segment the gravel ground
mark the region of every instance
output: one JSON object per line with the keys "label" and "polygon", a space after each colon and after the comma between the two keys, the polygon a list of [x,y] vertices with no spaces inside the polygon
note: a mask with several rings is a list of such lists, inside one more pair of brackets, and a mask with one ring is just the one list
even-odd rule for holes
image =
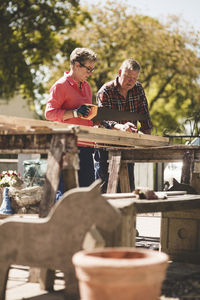
{"label": "gravel ground", "polygon": [[[165,281],[163,282],[162,291],[160,299],[161,300],[200,300],[200,265],[182,263],[170,262],[168,268]],[[136,240],[136,246],[140,248],[145,248],[149,249],[158,250],[159,248],[159,238],[156,238],[139,236]]]}
{"label": "gravel ground", "polygon": [[200,265],[186,264],[182,263],[178,263],[172,262],[169,266],[167,273],[166,279],[163,283],[162,290],[162,296],[164,296],[159,299],[165,300],[163,299],[169,299],[192,300],[200,300]]}

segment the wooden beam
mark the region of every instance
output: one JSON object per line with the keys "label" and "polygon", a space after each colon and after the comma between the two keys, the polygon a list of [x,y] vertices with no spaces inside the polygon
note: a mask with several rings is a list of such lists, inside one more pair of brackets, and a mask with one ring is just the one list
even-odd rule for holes
{"label": "wooden beam", "polygon": [[132,147],[137,146],[148,147],[168,145],[169,144],[169,140],[163,137],[144,134],[137,133],[121,132],[123,131],[105,129],[101,128],[96,128],[92,127],[80,126],[80,130],[78,133],[78,139],[87,141],[92,142],[111,145],[123,145]]}
{"label": "wooden beam", "polygon": [[181,183],[187,184],[191,184],[193,170],[194,168],[194,150],[192,151],[188,151],[184,154],[183,161],[182,171],[181,178]]}
{"label": "wooden beam", "polygon": [[128,207],[132,205],[135,207],[136,211],[138,214],[142,213],[161,212],[174,211],[187,210],[191,209],[200,208],[200,195],[193,195],[188,194],[184,195],[171,197],[166,198],[168,199],[160,200],[162,199],[154,200],[139,200],[132,198],[133,199],[128,198],[114,199],[108,199],[108,202],[112,205],[121,210],[121,209],[125,209]]}
{"label": "wooden beam", "polygon": [[169,143],[169,139],[164,137],[143,134],[137,133],[132,133],[113,130],[106,129],[102,128],[97,128],[85,126],[79,126],[70,124],[53,122],[29,119],[20,118],[0,115],[0,135],[9,135],[13,134],[18,135],[24,135],[31,134],[35,135],[40,134],[53,134],[58,133],[73,132],[77,134],[79,141],[92,142],[110,145],[119,145],[132,147],[137,146],[148,147],[168,145]]}
{"label": "wooden beam", "polygon": [[[48,153],[50,146],[51,140],[53,135],[51,134],[34,134],[36,135],[30,134],[0,134],[0,151],[2,154],[5,153],[15,154],[22,153]],[[58,136],[62,136],[62,134],[58,134]]]}
{"label": "wooden beam", "polygon": [[200,146],[180,145],[170,145],[172,146],[155,147],[141,148],[137,148],[129,150],[129,149],[125,150],[121,150],[122,154],[122,161],[131,162],[169,162],[182,161],[184,158],[186,153],[191,151],[194,152],[194,160],[196,161],[200,161]]}
{"label": "wooden beam", "polygon": [[113,155],[112,156],[109,165],[109,170],[108,168],[109,176],[108,185],[107,189],[107,193],[112,193],[117,191],[117,187],[118,183],[119,175],[121,160],[121,152],[119,151],[115,151],[117,152]]}

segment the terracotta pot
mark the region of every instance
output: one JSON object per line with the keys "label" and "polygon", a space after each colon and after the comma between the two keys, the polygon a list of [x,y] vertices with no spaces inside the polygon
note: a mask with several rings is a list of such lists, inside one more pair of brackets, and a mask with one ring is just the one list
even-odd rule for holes
{"label": "terracotta pot", "polygon": [[91,251],[81,251],[76,253],[73,257],[73,264],[75,265],[76,275],[79,281],[79,288],[81,300],[157,300],[160,294],[162,283],[165,277],[166,267],[167,269],[168,256],[164,253],[146,249],[128,248],[104,248]]}

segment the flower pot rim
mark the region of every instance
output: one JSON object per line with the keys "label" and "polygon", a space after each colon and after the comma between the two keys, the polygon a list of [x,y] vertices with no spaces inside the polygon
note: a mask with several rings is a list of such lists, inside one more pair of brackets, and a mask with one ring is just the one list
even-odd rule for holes
{"label": "flower pot rim", "polygon": [[[72,260],[75,265],[82,267],[92,268],[95,267],[106,267],[121,268],[125,267],[128,268],[144,266],[149,266],[156,265],[161,263],[165,263],[170,259],[166,253],[148,249],[140,249],[132,247],[110,247],[108,248],[98,248],[89,251],[85,250],[80,251],[74,254]],[[145,257],[133,258],[114,258],[108,257],[94,256],[91,254],[97,254],[103,252],[130,252],[134,253],[143,254]]]}

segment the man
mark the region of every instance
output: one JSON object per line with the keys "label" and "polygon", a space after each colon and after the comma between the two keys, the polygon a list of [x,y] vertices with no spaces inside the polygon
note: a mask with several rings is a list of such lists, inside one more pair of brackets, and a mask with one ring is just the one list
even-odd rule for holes
{"label": "man", "polygon": [[[45,115],[46,119],[52,121],[89,126],[93,126],[93,121],[81,118],[86,116],[89,114],[90,108],[85,104],[92,104],[92,94],[90,86],[86,80],[89,78],[94,70],[97,57],[95,53],[91,50],[86,48],[77,48],[70,54],[70,71],[65,73],[51,88],[50,92],[50,96],[46,106]],[[83,144],[79,144],[79,148],[80,168],[78,173],[79,183],[80,187],[89,186],[95,179],[94,174],[93,151],[93,147],[87,147]]]}
{"label": "man", "polygon": [[[140,129],[141,132],[147,134],[151,134],[152,124],[149,114],[147,101],[144,90],[141,84],[138,80],[140,73],[140,64],[134,59],[131,58],[124,61],[121,66],[119,70],[118,75],[115,80],[109,82],[103,85],[97,94],[97,102],[98,106],[102,106],[111,109],[115,109],[121,111],[126,111],[140,113],[146,115],[146,121],[140,121],[141,126]],[[95,167],[96,174],[96,178],[101,178],[102,182],[102,192],[106,192],[107,188],[108,178],[108,152],[104,149],[96,151],[95,156],[97,163]],[[133,123],[127,120],[128,121],[122,122],[108,121],[103,123],[104,126],[111,129],[132,132],[138,132],[137,125],[137,121]],[[134,164],[128,164],[129,173],[130,185],[131,190],[134,190]]]}

